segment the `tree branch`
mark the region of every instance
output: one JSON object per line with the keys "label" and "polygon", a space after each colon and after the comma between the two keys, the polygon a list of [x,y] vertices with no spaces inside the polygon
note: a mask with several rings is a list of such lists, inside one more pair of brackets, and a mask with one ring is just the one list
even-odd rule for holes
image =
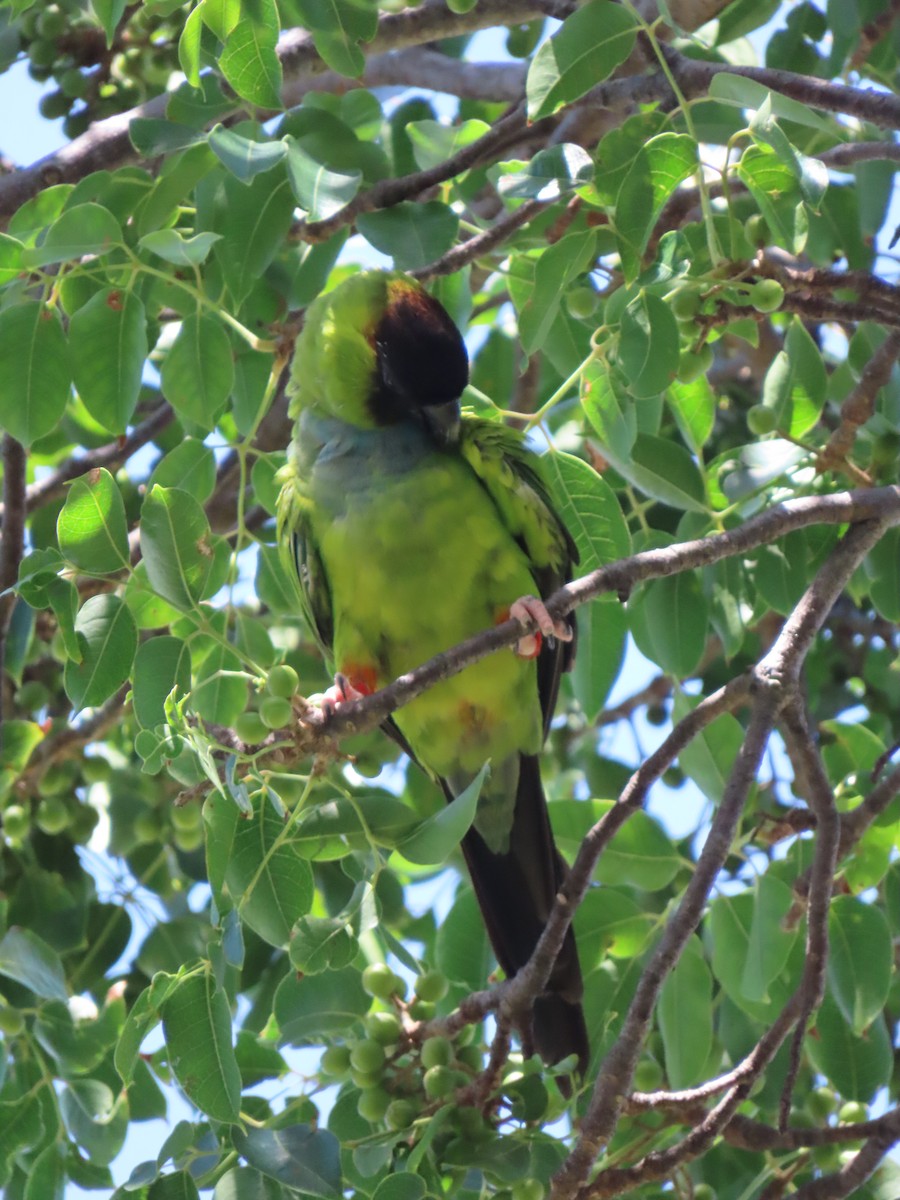
{"label": "tree branch", "polygon": [[24,446],[9,434],[4,434],[2,442],[3,482],[3,519],[0,543],[0,723],[3,719],[3,687],[7,634],[17,597],[11,589],[15,585],[24,551],[25,516],[26,458]]}

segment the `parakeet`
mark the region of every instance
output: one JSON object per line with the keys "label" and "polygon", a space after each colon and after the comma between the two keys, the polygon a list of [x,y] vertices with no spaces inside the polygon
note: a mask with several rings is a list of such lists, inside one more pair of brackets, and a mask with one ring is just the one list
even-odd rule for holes
{"label": "parakeet", "polygon": [[[296,422],[279,503],[279,536],[299,574],[306,616],[335,668],[337,700],[371,692],[441,651],[512,615],[534,614],[545,633],[522,638],[517,653],[497,653],[438,684],[397,712],[388,730],[453,799],[490,759],[473,826],[463,841],[464,855],[497,959],[509,978],[528,961],[546,922],[566,867],[554,844],[537,759],[555,706],[560,674],[571,662],[575,618],[553,623],[540,601],[569,578],[578,553],[551,500],[537,459],[519,433],[503,425],[460,413],[460,399],[469,378],[464,340],[444,308],[413,279],[397,272],[363,271],[312,303],[295,350],[289,385],[290,415]],[[570,930],[543,995],[535,1003],[531,1026],[520,1031],[526,1054],[535,1050],[550,1064],[574,1053],[583,1074],[589,1054],[582,1004],[582,979],[574,936]]]}

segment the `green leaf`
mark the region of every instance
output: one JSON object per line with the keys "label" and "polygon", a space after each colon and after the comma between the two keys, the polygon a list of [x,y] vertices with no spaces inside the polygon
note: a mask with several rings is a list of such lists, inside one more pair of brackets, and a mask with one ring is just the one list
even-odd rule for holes
{"label": "green leaf", "polygon": [[[736,755],[743,743],[744,735],[743,727],[731,713],[722,713],[699,733],[694,739],[679,752],[679,764],[687,776],[694,781],[706,797],[714,804],[720,803]],[[677,691],[674,698],[673,717],[675,721],[681,720],[695,705],[696,701],[681,691]]]}
{"label": "green leaf", "polygon": [[797,931],[786,928],[785,920],[793,904],[793,893],[789,886],[769,872],[756,879],[753,895],[753,912],[741,985],[742,994],[751,1000],[767,1002],[771,999],[769,992],[770,985],[782,972],[798,936]]}
{"label": "green leaf", "polygon": [[[654,918],[624,892],[608,887],[589,891],[577,911],[574,923],[582,968],[589,972],[593,964],[602,962],[606,955],[630,960],[642,952],[654,930]],[[577,839],[580,831],[576,819],[571,825],[573,845]],[[554,826],[558,830],[561,824],[555,819]]]}
{"label": "green leaf", "polygon": [[95,203],[85,203],[64,211],[50,227],[42,243],[25,252],[25,261],[29,267],[39,267],[54,263],[82,258],[87,255],[98,257],[105,255],[123,242],[122,232],[118,221],[108,209]]}
{"label": "green leaf", "polygon": [[92,0],[92,7],[104,30],[106,37],[106,44],[107,48],[111,47],[115,36],[115,32],[127,6],[127,0]]}
{"label": "green leaf", "polygon": [[[143,157],[150,158],[172,153],[206,141],[206,135],[191,126],[174,121],[155,118],[134,118],[129,125],[129,137],[134,147]],[[196,7],[188,18],[188,23],[197,11]]]}
{"label": "green leaf", "polygon": [[135,656],[133,678],[133,706],[136,719],[143,728],[152,729],[166,721],[164,702],[172,690],[177,687],[179,696],[184,696],[190,688],[190,670],[191,662],[189,648],[181,639],[169,636],[158,636],[141,644]]}
{"label": "green leaf", "polygon": [[163,392],[171,404],[181,415],[207,429],[211,428],[230,394],[234,379],[234,367],[231,343],[221,323],[213,316],[203,313],[195,313],[186,317],[163,363],[161,374]]}
{"label": "green leaf", "polygon": [[24,246],[20,241],[4,233],[0,233],[0,285],[8,283],[19,276],[24,269]]}
{"label": "green leaf", "polygon": [[633,398],[626,394],[617,377],[604,364],[595,360],[589,364],[582,375],[581,390],[581,400],[584,410],[600,441],[604,454],[614,463],[629,463],[637,434],[636,412]]}
{"label": "green leaf", "polygon": [[213,1120],[235,1122],[239,1114],[241,1085],[239,1072],[231,1039],[231,1017],[227,998],[210,971],[201,971],[180,980],[161,1006],[163,1025],[169,1063],[176,1078],[190,1101]]}
{"label": "green leaf", "polygon": [[98,706],[110,697],[129,676],[137,645],[137,632],[133,617],[127,607],[117,595],[107,594],[90,597],[81,608],[75,622],[75,629],[83,656],[79,664],[70,659],[66,664],[64,675],[65,690],[76,709]]}
{"label": "green leaf", "polygon": [[326,918],[303,916],[297,923],[292,932],[289,949],[291,965],[305,975],[316,974],[324,970],[338,969],[348,966],[359,950],[358,942],[348,929],[346,921],[340,918]]}
{"label": "green leaf", "polygon": [[444,862],[449,855],[458,845],[474,821],[478,799],[489,769],[486,763],[469,785],[450,803],[425,820],[407,836],[397,843],[397,849],[408,861],[421,865],[436,865]]}
{"label": "green leaf", "polygon": [[203,22],[216,36],[218,40],[224,42],[240,21],[241,13],[241,7],[240,0],[203,0],[201,7]]}
{"label": "green leaf", "polygon": [[57,311],[37,302],[12,305],[0,311],[0,426],[25,446],[53,431],[63,415],[70,392],[71,373],[68,343]]}
{"label": "green leaf", "polygon": [[81,1079],[70,1082],[60,1095],[60,1110],[70,1135],[84,1150],[92,1163],[106,1167],[117,1156],[124,1142],[129,1120],[127,1097],[123,1091],[117,1098],[106,1083],[93,1079]]}
{"label": "green leaf", "polygon": [[[614,887],[624,885],[650,891],[659,891],[670,883],[681,867],[682,861],[676,847],[657,822],[644,812],[640,811],[632,815],[612,839],[602,855],[596,871],[596,880]],[[613,805],[612,801],[595,799],[588,802],[580,801],[556,801],[550,805],[551,820],[561,849],[574,855],[580,846],[586,827],[600,819]]]}
{"label": "green leaf", "polygon": [[826,118],[801,102],[791,99],[771,90],[764,85],[748,77],[720,72],[713,76],[708,91],[709,97],[743,108],[760,109],[767,101],[773,115],[810,128],[833,138],[835,131],[834,125]]}
{"label": "green leaf", "polygon": [[193,1179],[186,1169],[159,1177],[150,1186],[147,1195],[147,1200],[200,1200],[200,1194]]}
{"label": "green leaf", "polygon": [[[609,485],[585,461],[557,451],[542,460],[564,524],[575,540],[579,554],[579,573],[588,573],[600,566],[626,556],[631,553],[631,539],[618,500]],[[617,599],[605,595],[578,611],[578,650],[572,675],[573,690],[589,720],[595,719],[620,671],[627,629],[626,614]]]}
{"label": "green leaf", "polygon": [[214,248],[214,256],[221,265],[227,285],[237,303],[242,302],[258,281],[284,243],[284,238],[294,218],[295,200],[288,181],[279,171],[275,177],[260,176],[247,185],[227,175],[224,182],[225,203],[215,227],[221,238]]}
{"label": "green leaf", "polygon": [[827,375],[821,352],[799,318],[794,317],[785,339],[785,348],[776,355],[766,375],[763,387],[763,404],[775,412],[778,429],[787,433],[794,438],[800,438],[816,424],[825,401],[827,386]]}
{"label": "green leaf", "polygon": [[166,454],[157,464],[150,476],[147,486],[148,492],[157,484],[165,488],[177,487],[191,495],[202,505],[211,496],[215,483],[216,469],[215,456],[211,448],[194,438],[186,438]]}
{"label": "green leaf", "polygon": [[637,434],[630,460],[623,460],[606,446],[604,452],[618,472],[645,494],[675,508],[705,513],[707,509],[704,481],[696,462],[682,445],[648,434]]}
{"label": "green leaf", "polygon": [[716,398],[705,374],[702,374],[689,383],[682,383],[676,379],[669,387],[666,394],[666,400],[675,417],[682,436],[694,452],[698,453],[704,447],[714,428],[716,411]]}
{"label": "green leaf", "polygon": [[596,237],[591,230],[569,234],[546,249],[536,261],[534,273],[534,286],[524,304],[516,303],[519,314],[519,332],[524,350],[530,354],[542,347],[548,332],[558,312],[564,290],[575,278],[589,268],[595,256]]}
{"label": "green leaf", "polygon": [[886,919],[881,910],[852,896],[838,896],[833,899],[829,911],[829,942],[828,979],[832,994],[841,1012],[855,1036],[861,1036],[884,1008],[890,987],[893,961],[892,939]]}
{"label": "green leaf", "polygon": [[660,296],[642,290],[628,305],[622,314],[618,348],[619,364],[626,377],[628,390],[639,399],[648,399],[660,395],[674,380],[678,365],[680,348],[677,322],[671,309]]}
{"label": "green leaf", "polygon": [[331,1036],[343,1038],[361,1017],[369,1010],[371,999],[363,989],[359,969],[348,967],[340,970],[330,971],[305,979],[290,975],[286,976],[279,985],[274,999],[273,1012],[283,1039],[292,1045],[321,1044],[322,1040]]}
{"label": "green leaf", "polygon": [[410,140],[416,163],[420,170],[427,170],[437,166],[490,131],[490,126],[483,121],[471,119],[450,126],[434,120],[410,121],[404,128]]}
{"label": "green leaf", "polygon": [[103,288],[70,318],[70,342],[75,386],[88,412],[104,427],[114,433],[124,433],[137,405],[148,348],[145,307],[135,293],[114,288]]}
{"label": "green leaf", "polygon": [[20,983],[40,997],[51,1000],[68,1001],[68,994],[63,967],[59,955],[31,930],[14,927],[7,931],[0,943],[0,975]]}
{"label": "green leaf", "polygon": [[72,482],[57,522],[57,533],[60,549],[70,563],[87,572],[101,574],[116,572],[129,566],[128,534],[124,502],[113,476],[104,468],[97,468]]}
{"label": "green leaf", "polygon": [[634,17],[619,5],[606,0],[592,0],[567,18],[556,33],[537,50],[529,69],[526,84],[529,120],[535,120],[550,114],[563,105],[577,99],[610,75],[631,53],[637,33]]}
{"label": "green leaf", "polygon": [[201,80],[200,73],[201,44],[203,30],[202,5],[198,4],[187,16],[178,41],[178,60],[187,82],[193,88],[199,88]]}
{"label": "green leaf", "polygon": [[40,725],[35,722],[22,720],[5,720],[2,724],[2,743],[0,743],[0,767],[8,767],[17,774],[24,770],[34,750],[46,736]]}
{"label": "green leaf", "polygon": [[712,1005],[712,979],[698,938],[691,936],[682,955],[662,986],[657,1013],[665,1051],[667,1082],[672,1089],[678,1090],[702,1083],[713,1040]]}
{"label": "green leaf", "polygon": [[220,160],[235,177],[246,183],[260,174],[271,170],[283,160],[287,152],[286,147],[282,141],[253,141],[218,123],[209,133],[209,145]]}
{"label": "green leaf", "polygon": [[167,228],[152,231],[144,235],[138,243],[140,249],[148,251],[174,265],[181,267],[196,267],[205,262],[214,244],[221,239],[220,233],[202,232],[186,239],[178,230]]}
{"label": "green leaf", "polygon": [[745,149],[737,166],[737,173],[756,201],[772,232],[785,248],[796,254],[801,253],[806,243],[809,226],[805,209],[794,174],[768,146],[752,145]]}
{"label": "green leaf", "polygon": [[[695,142],[688,135],[665,132],[651,138],[639,149],[621,185],[616,202],[614,222],[626,281],[633,281],[639,273],[642,258],[651,234],[666,202],[679,184],[697,169],[697,152]],[[673,344],[678,345],[677,336]]]}
{"label": "green leaf", "polygon": [[279,1184],[252,1167],[234,1167],[221,1177],[217,1183],[213,1195],[213,1200],[282,1200],[284,1194]]}
{"label": "green leaf", "polygon": [[314,1129],[306,1125],[296,1125],[274,1130],[254,1128],[245,1133],[237,1128],[234,1134],[235,1148],[249,1164],[270,1177],[289,1187],[326,1200],[339,1200],[343,1193],[340,1158],[340,1144],[334,1134],[324,1129]]}
{"label": "green leaf", "polygon": [[243,920],[264,940],[274,946],[287,946],[295,922],[310,911],[314,890],[312,872],[307,861],[301,857],[285,832],[284,822],[269,804],[262,803],[251,818],[243,820],[237,826],[225,875],[225,881]]}
{"label": "green leaf", "polygon": [[798,530],[784,538],[782,543],[759,547],[753,578],[754,583],[761,597],[773,610],[786,616],[790,613],[805,590],[809,578],[807,538],[804,531]]}
{"label": "green leaf", "polygon": [[301,16],[303,26],[313,31],[316,50],[331,69],[350,77],[357,77],[362,74],[365,58],[357,43],[372,40],[377,28],[377,15],[374,6],[349,0],[296,0],[296,6]]}
{"label": "green leaf", "polygon": [[791,143],[784,131],[775,119],[772,109],[772,99],[770,94],[751,121],[750,128],[755,137],[771,146],[781,160],[796,177],[802,197],[814,211],[819,212],[829,182],[827,169],[821,161],[803,154]]}
{"label": "green leaf", "polygon": [[280,27],[277,4],[272,0],[254,0],[242,6],[242,17],[226,40],[218,64],[221,73],[241,98],[259,107],[279,110],[281,106],[282,68],[276,50]]}
{"label": "green leaf", "polygon": [[[551,202],[591,181],[594,169],[593,160],[581,146],[573,143],[560,143],[547,149],[538,151],[530,161],[520,164],[501,164],[501,173],[496,177],[497,191],[506,199],[537,199],[543,202]],[[505,167],[512,167],[508,174]]]}
{"label": "green leaf", "polygon": [[145,498],[141,511],[141,546],[150,586],[161,596],[179,609],[190,609],[203,598],[213,563],[209,524],[203,509],[190,494],[175,488],[164,488],[155,484]]}
{"label": "green leaf", "polygon": [[395,267],[401,270],[410,270],[426,266],[443,255],[453,244],[457,234],[459,218],[447,204],[434,200],[421,203],[403,202],[387,209],[361,214],[357,220],[358,230],[376,249],[393,258]]}
{"label": "green leaf", "polygon": [[876,1017],[862,1037],[855,1035],[829,992],[827,992],[816,1018],[816,1035],[807,1039],[805,1045],[814,1067],[824,1075],[844,1098],[868,1103],[890,1081],[893,1056],[891,1041],[883,1016]]}
{"label": "green leaf", "polygon": [[358,192],[363,178],[361,170],[341,172],[331,170],[304,149],[300,142],[288,135],[282,140],[287,150],[287,171],[291,186],[298,203],[310,221],[327,220],[346,206]]}
{"label": "green leaf", "polygon": [[695,574],[683,573],[678,575],[649,581],[628,604],[629,624],[636,643],[641,652],[678,680],[687,678],[695,671],[703,656],[709,631],[709,617],[706,599]]}
{"label": "green leaf", "polygon": [[803,965],[804,941],[795,934],[785,966],[768,984],[769,1003],[753,1000],[744,993],[745,974],[755,908],[753,896],[749,891],[732,895],[718,895],[710,903],[705,935],[711,954],[711,964],[714,975],[730,998],[745,1012],[757,1020],[766,1021],[786,1003],[799,978]]}

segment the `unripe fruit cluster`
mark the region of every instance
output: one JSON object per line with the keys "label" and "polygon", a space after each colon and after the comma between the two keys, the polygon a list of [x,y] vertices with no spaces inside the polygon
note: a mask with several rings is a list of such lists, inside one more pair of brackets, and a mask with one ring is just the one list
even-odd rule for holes
{"label": "unripe fruit cluster", "polygon": [[[468,1029],[455,1040],[437,1034],[415,1044],[403,1029],[402,1012],[417,1020],[415,1013],[424,1009],[427,1017],[433,1016],[436,1003],[447,993],[448,982],[440,971],[429,970],[416,977],[413,997],[406,1003],[407,983],[385,963],[372,963],[362,973],[363,988],[373,999],[373,1007],[363,1020],[363,1037],[327,1048],[320,1059],[323,1075],[360,1089],[356,1108],[363,1119],[396,1131],[408,1129],[435,1104],[449,1100],[455,1090],[469,1083],[484,1065],[480,1047],[466,1044]],[[460,1107],[457,1136],[478,1136],[489,1132],[480,1111]]]}
{"label": "unripe fruit cluster", "polygon": [[86,0],[40,0],[21,15],[18,24],[19,39],[29,59],[29,75],[40,84],[52,79],[57,86],[42,97],[38,109],[47,120],[64,118],[64,133],[72,139],[85,131],[90,122],[129,109],[155,92],[163,91],[172,72],[178,69],[177,49],[178,21],[172,23],[159,5],[154,9],[143,6],[129,16],[126,35],[122,23],[116,31],[112,55],[107,51],[105,33]]}

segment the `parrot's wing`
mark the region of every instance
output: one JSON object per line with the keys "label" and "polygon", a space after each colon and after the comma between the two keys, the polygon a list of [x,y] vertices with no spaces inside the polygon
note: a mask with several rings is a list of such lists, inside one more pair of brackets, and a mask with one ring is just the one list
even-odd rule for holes
{"label": "parrot's wing", "polygon": [[[460,452],[490,496],[510,534],[527,555],[540,598],[545,599],[571,578],[573,569],[579,558],[577,547],[555,508],[549,487],[541,474],[540,460],[527,446],[521,433],[507,426],[467,415],[461,424]],[[561,673],[570,669],[574,660],[576,627],[575,614],[571,613],[566,619],[573,633],[573,641],[545,644],[538,660],[538,682],[546,732],[555,708]]]}
{"label": "parrot's wing", "polygon": [[294,463],[290,461],[279,473],[282,484],[277,510],[277,539],[288,578],[298,582],[297,597],[301,611],[327,662],[331,663],[334,630],[331,595],[328,580],[313,532],[312,513],[312,501],[306,493]]}

